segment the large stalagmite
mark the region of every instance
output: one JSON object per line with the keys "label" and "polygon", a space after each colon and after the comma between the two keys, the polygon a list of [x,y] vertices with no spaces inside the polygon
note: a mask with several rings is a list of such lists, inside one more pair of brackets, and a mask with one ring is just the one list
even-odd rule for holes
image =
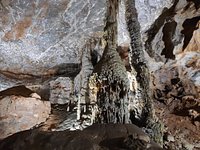
{"label": "large stalagmite", "polygon": [[117,51],[117,17],[116,17],[118,10],[118,2],[119,1],[115,0],[108,1],[107,13],[107,17],[105,29],[105,36],[106,46],[102,58],[94,68],[93,75],[90,79],[90,84],[92,84],[92,78],[95,83],[98,91],[94,92],[96,95],[96,102],[97,107],[96,118],[96,122],[103,123],[129,123],[128,100],[127,96],[128,92],[128,78],[126,73],[126,69]]}

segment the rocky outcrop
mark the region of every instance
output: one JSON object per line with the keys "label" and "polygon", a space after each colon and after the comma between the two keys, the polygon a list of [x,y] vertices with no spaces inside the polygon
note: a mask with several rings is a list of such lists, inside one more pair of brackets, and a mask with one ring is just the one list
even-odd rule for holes
{"label": "rocky outcrop", "polygon": [[[199,42],[200,36],[200,22],[199,20],[196,24],[195,29],[193,32],[193,34],[187,46],[184,50],[185,52],[190,51],[196,52],[200,52],[200,40]],[[199,19],[200,21],[200,18]]]}
{"label": "rocky outcrop", "polygon": [[[0,73],[12,78],[16,78],[21,80],[26,78],[35,80],[56,74],[67,76],[76,76],[77,74],[70,73],[70,71],[76,72],[76,65],[81,64],[81,57],[84,50],[82,48],[87,40],[88,39],[94,37],[101,37],[104,27],[104,22],[106,10],[106,0],[100,1],[96,0],[92,1],[62,0],[56,1],[47,1],[37,0],[31,1],[20,0],[18,1],[2,1],[0,11],[1,20],[0,36]],[[61,68],[62,64],[66,64],[65,69]],[[4,87],[11,86],[7,84],[4,84]],[[73,66],[69,64],[75,64]],[[69,71],[70,68],[74,68]],[[10,83],[15,84],[16,82]]]}
{"label": "rocky outcrop", "polygon": [[[133,125],[128,124],[124,125],[120,124],[104,124],[102,125],[94,125],[80,132],[71,132],[67,131],[57,132],[42,132],[37,130],[29,131],[22,132],[14,135],[0,142],[0,149],[5,149],[10,150],[14,149],[18,150],[35,149],[40,150],[40,149],[44,150],[63,149],[72,150],[76,149],[85,150],[90,150],[121,149],[126,149],[149,150],[161,150],[163,149],[153,142],[150,139],[142,130],[137,127]],[[12,143],[9,142],[12,141]]]}
{"label": "rocky outcrop", "polygon": [[[170,9],[163,12],[163,16],[161,15],[157,20],[157,24],[154,25],[153,28],[148,31],[152,35],[151,30],[155,32],[155,36],[151,42],[152,47],[152,51],[156,55],[152,56],[149,52],[149,47],[147,46],[151,36],[149,36],[149,40],[146,41],[146,46],[147,51],[157,62],[149,58],[149,66],[155,79],[154,81],[160,82],[159,84],[155,83],[153,84],[162,91],[162,88],[171,84],[171,80],[178,78],[184,84],[183,86],[185,90],[185,95],[192,95],[197,98],[199,98],[199,57],[200,59],[199,50],[199,18],[199,11],[197,5],[194,1],[175,1],[174,5]],[[157,26],[159,22],[159,29],[157,33],[154,30]],[[156,69],[152,67],[157,65]]]}
{"label": "rocky outcrop", "polygon": [[[30,93],[30,90],[27,89],[24,93],[21,91],[24,95],[17,95],[18,94],[13,95],[15,91],[19,94],[21,93],[17,92],[18,87],[14,87],[16,88],[9,89],[0,93],[1,97],[0,102],[0,139],[2,139],[11,135],[17,132],[27,130],[45,121],[48,117],[50,113],[51,109],[50,102],[41,100],[40,96],[35,93]],[[23,88],[19,88],[18,90],[20,90]]]}
{"label": "rocky outcrop", "polygon": [[148,36],[143,39],[145,44],[146,50],[150,56],[156,60],[157,61],[162,61],[164,62],[169,59],[176,59],[176,54],[182,53],[191,39],[193,34],[193,31],[196,30],[196,25],[199,19],[198,15],[200,15],[198,8],[193,1],[180,1],[176,0],[170,8],[163,11],[163,12],[155,21],[151,26],[151,28],[147,30],[147,35]]}

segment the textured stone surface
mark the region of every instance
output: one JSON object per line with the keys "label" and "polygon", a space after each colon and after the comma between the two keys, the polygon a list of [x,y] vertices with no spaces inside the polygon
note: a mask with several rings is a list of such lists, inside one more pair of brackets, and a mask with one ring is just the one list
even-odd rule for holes
{"label": "textured stone surface", "polygon": [[67,104],[71,103],[71,102],[73,99],[72,95],[74,94],[74,90],[73,92],[74,87],[72,86],[74,86],[72,82],[73,82],[70,78],[66,77],[60,77],[55,80],[50,82],[50,97],[49,99],[52,104]]}
{"label": "textured stone surface", "polygon": [[[179,73],[182,79],[189,80],[190,80],[191,84],[193,84],[195,86],[195,90],[193,90],[193,92],[197,91],[196,92],[195,96],[200,98],[200,53],[196,52],[192,51],[194,52],[186,52],[182,54],[179,58],[177,62],[177,65],[179,69]],[[188,92],[189,91],[192,89],[188,88]]]}
{"label": "textured stone surface", "polygon": [[[162,124],[157,118],[154,112],[153,102],[151,97],[150,82],[150,74],[149,70],[145,56],[144,50],[145,50],[142,44],[141,33],[136,6],[136,1],[134,0],[127,0],[126,3],[126,20],[128,29],[131,39],[130,48],[131,46],[131,64],[134,69],[136,73],[136,78],[138,85],[138,90],[140,94],[140,98],[139,105],[144,107],[141,108],[143,109],[137,108],[129,115],[133,123],[137,123],[137,125],[147,128],[147,131],[153,140],[162,144],[163,129]],[[142,110],[142,112],[141,116],[139,120],[135,117],[137,112]]]}
{"label": "textured stone surface", "polygon": [[141,31],[147,31],[158,17],[162,12],[165,8],[168,8],[173,5],[173,0],[164,0],[166,1],[160,0],[136,0],[136,6],[138,13],[138,17],[141,27]]}
{"label": "textured stone surface", "polygon": [[[198,9],[195,6],[194,2],[190,2],[185,0],[181,1],[174,1],[174,4],[168,9],[167,9],[162,13],[159,16],[144,36],[145,36],[143,39],[145,42],[146,49],[150,56],[154,58],[157,61],[162,61],[164,62],[168,60],[166,59],[176,59],[176,54],[179,54],[183,52],[190,40],[193,34],[193,31],[196,30],[196,23],[198,22],[200,13]],[[141,26],[143,27],[142,23]]]}
{"label": "textured stone surface", "polygon": [[118,46],[125,46],[129,45],[130,41],[129,33],[128,33],[125,17],[125,2],[126,1],[122,0],[119,3],[118,14],[117,18],[118,24],[118,30],[117,28],[118,32],[117,41]]}
{"label": "textured stone surface", "polygon": [[0,71],[6,73],[4,72],[16,73],[12,76],[25,75],[32,77],[48,74],[47,70],[50,68],[63,63],[80,63],[80,59],[82,51],[81,47],[85,44],[85,40],[90,36],[99,36],[97,32],[102,32],[104,27],[104,21],[106,9],[106,0],[94,0],[90,1],[80,0],[62,0],[56,1],[52,0],[48,1],[38,0],[22,0],[16,1],[12,0],[10,1],[1,1],[0,20]]}
{"label": "textured stone surface", "polygon": [[[104,0],[60,0],[56,1],[52,0],[22,0],[14,1],[0,0],[0,90],[5,89],[16,84],[25,85],[36,89],[35,92],[39,93],[42,98],[49,99],[54,103],[69,103],[72,97],[79,100],[79,104],[83,106],[81,112],[84,117],[78,119],[82,119],[89,116],[87,110],[91,106],[85,105],[93,101],[96,97],[89,97],[88,81],[93,69],[100,70],[96,65],[102,57],[108,38],[113,37],[112,41],[116,36],[118,41],[114,42],[118,45],[117,49],[124,63],[119,65],[125,65],[126,69],[119,69],[125,74],[128,69],[128,79],[131,84],[130,88],[128,109],[133,111],[131,120],[135,123],[143,117],[142,115],[147,116],[143,108],[152,109],[151,105],[146,104],[142,100],[151,89],[148,90],[148,71],[145,65],[145,59],[148,59],[148,65],[154,79],[152,87],[156,89],[156,93],[155,98],[169,105],[169,107],[179,107],[183,105],[181,102],[197,100],[200,95],[199,52],[199,27],[196,25],[200,17],[199,4],[198,0],[134,0],[136,1],[137,13],[133,9],[133,20],[138,12],[139,22],[142,30],[140,31],[138,22],[129,25],[132,41],[130,50],[130,39],[125,19],[129,13],[125,14],[126,9],[124,2],[128,1],[120,1],[117,15],[118,31],[117,35],[107,32],[109,28],[115,24],[115,18],[113,19],[112,15],[105,16],[112,12],[112,7]],[[139,32],[142,32],[142,38],[147,52],[143,59],[142,47],[141,43],[136,40],[140,40],[140,36]],[[110,71],[116,67],[109,57],[110,65],[105,63],[102,70],[106,69]],[[62,123],[65,126],[73,123],[70,117]],[[136,142],[131,137],[126,139],[130,144]],[[111,100],[115,99],[115,94],[109,94]],[[199,121],[193,118],[193,123],[198,125]],[[71,79],[74,80],[74,86],[71,86]],[[193,109],[187,113],[195,114]],[[74,112],[73,121],[77,117]],[[142,54],[142,59],[137,57]],[[131,61],[134,66],[129,65]],[[97,91],[100,87],[95,87]],[[90,109],[94,115],[94,110]],[[145,90],[148,92],[141,92]]]}
{"label": "textured stone surface", "polygon": [[164,134],[172,134],[175,138],[174,142],[165,141],[164,147],[167,149],[199,149],[198,145],[199,137],[198,133],[200,128],[199,123],[199,114],[200,86],[200,69],[199,62],[200,58],[199,47],[199,21],[200,19],[199,2],[194,1],[178,0],[180,1],[175,1],[174,6],[167,10],[161,14],[148,32],[148,36],[147,43],[150,42],[151,47],[146,43],[146,49],[151,57],[147,56],[152,77],[152,89],[154,90],[153,94],[155,99],[156,113],[167,128]]}
{"label": "textured stone surface", "polygon": [[0,142],[0,149],[14,149],[19,150],[34,149],[41,150],[39,149],[45,150],[62,149],[73,150],[77,149],[82,150],[98,150],[121,149],[126,149],[149,150],[163,150],[158,145],[150,141],[150,138],[146,135],[144,133],[141,129],[136,126],[128,124],[124,125],[120,124],[110,124],[98,125],[96,124],[82,131],[76,132],[63,131],[61,132],[42,132],[37,130],[29,131],[22,132],[14,135]]}
{"label": "textured stone surface", "polygon": [[12,96],[8,96],[1,99],[0,100],[0,139],[4,138],[17,132],[27,130],[45,121],[48,117],[51,111],[50,102],[46,101],[42,101],[38,98],[40,97],[35,93],[32,97]]}

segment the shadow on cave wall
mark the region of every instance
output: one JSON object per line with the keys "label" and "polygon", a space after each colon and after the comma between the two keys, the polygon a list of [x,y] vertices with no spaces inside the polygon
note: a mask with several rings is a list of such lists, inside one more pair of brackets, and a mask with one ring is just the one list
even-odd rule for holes
{"label": "shadow on cave wall", "polygon": [[163,55],[166,57],[164,58],[175,59],[175,55],[173,54],[174,46],[173,40],[173,36],[176,30],[177,23],[175,21],[171,21],[171,22],[166,23],[163,28],[163,36],[162,40],[163,40],[165,47],[161,53],[161,55]]}
{"label": "shadow on cave wall", "polygon": [[171,8],[167,9],[167,8],[164,9],[160,16],[156,19],[154,23],[151,27],[147,32],[147,36],[148,38],[145,44],[146,50],[149,55],[149,56],[154,57],[155,57],[155,53],[153,49],[152,48],[151,44],[154,39],[156,35],[159,31],[160,29],[164,24],[166,20],[174,17],[175,13],[175,9],[177,4],[178,4],[178,0],[175,0],[174,3]]}
{"label": "shadow on cave wall", "polygon": [[184,41],[183,50],[186,48],[190,41],[193,35],[194,30],[198,29],[197,28],[196,26],[199,20],[200,20],[200,16],[196,17],[190,19],[186,19],[183,24],[182,27],[183,25],[183,30],[181,32],[184,36]]}

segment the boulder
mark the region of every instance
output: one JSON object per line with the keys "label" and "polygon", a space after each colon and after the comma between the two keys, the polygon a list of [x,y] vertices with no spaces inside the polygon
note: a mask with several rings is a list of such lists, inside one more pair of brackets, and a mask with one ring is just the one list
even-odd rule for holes
{"label": "boulder", "polygon": [[50,113],[51,109],[50,102],[46,101],[41,101],[40,96],[35,93],[31,95],[33,96],[32,97],[14,96],[14,95],[3,97],[5,98],[0,99],[0,139],[2,139],[11,135],[17,132],[27,130],[45,121],[48,117]]}
{"label": "boulder", "polygon": [[82,131],[76,131],[70,132],[71,131],[54,132],[44,132],[37,130],[31,130],[19,133],[9,137],[0,142],[0,149],[6,149],[13,150],[11,149],[20,150],[24,150],[28,149],[33,150],[37,149],[38,150],[51,150],[55,149],[64,150],[93,150],[126,149],[149,150],[161,150],[163,149],[150,140],[150,139],[141,129],[134,125],[130,124],[95,124]]}

